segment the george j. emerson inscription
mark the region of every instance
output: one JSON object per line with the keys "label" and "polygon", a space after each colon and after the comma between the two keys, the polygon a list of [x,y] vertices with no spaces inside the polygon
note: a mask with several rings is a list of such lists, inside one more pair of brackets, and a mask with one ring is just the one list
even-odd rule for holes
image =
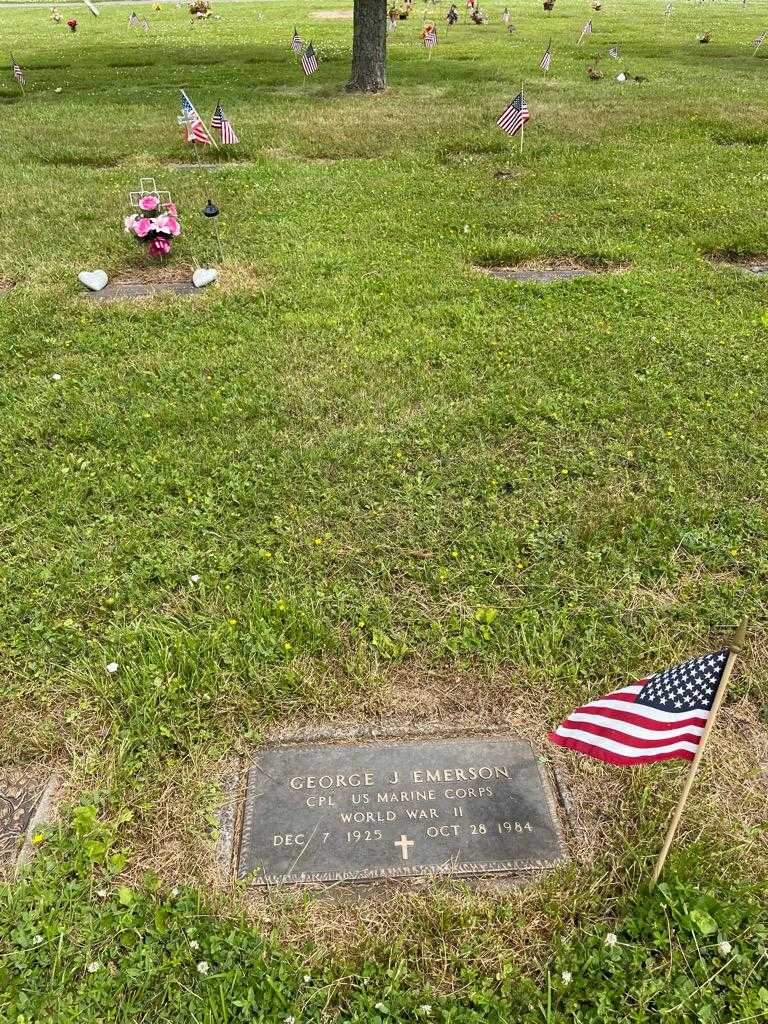
{"label": "george j. emerson inscription", "polygon": [[263,752],[250,767],[240,850],[239,874],[264,884],[391,878],[436,874],[465,875],[518,871],[549,866],[564,856],[551,794],[528,742],[502,739],[472,740],[461,739],[387,745],[278,748]]}

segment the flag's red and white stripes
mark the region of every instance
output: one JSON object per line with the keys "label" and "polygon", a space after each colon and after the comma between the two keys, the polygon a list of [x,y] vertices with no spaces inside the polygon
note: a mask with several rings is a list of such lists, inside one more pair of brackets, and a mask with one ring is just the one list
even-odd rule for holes
{"label": "flag's red and white stripes", "polygon": [[530,118],[530,114],[522,91],[513,100],[497,120],[497,126],[501,128],[504,132],[511,136],[521,129]]}
{"label": "flag's red and white stripes", "polygon": [[225,116],[222,121],[220,132],[221,143],[224,145],[231,144],[238,144],[240,140],[234,131],[231,124]]}
{"label": "flag's red and white stripes", "polygon": [[549,739],[557,744],[614,764],[637,764],[677,758],[692,760],[710,712],[698,709],[680,714],[656,709],[644,704],[636,704],[636,698],[644,686],[644,681],[636,685],[628,686],[578,708],[556,729],[549,734]]}
{"label": "flag's red and white stripes", "polygon": [[193,120],[187,124],[186,135],[186,142],[191,143],[210,144],[212,141],[203,122],[199,119]]}

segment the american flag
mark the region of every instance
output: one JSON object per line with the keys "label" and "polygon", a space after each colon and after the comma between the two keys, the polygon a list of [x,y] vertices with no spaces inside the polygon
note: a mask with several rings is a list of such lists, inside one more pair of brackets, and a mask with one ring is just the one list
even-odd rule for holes
{"label": "american flag", "polygon": [[145,32],[149,31],[149,23],[146,17],[142,17],[141,22],[142,27]]}
{"label": "american flag", "polygon": [[539,63],[539,68],[545,72],[548,72],[551,66],[552,59],[551,44],[551,40],[546,50]]}
{"label": "american flag", "polygon": [[219,130],[222,145],[233,144],[238,144],[240,140],[236,135],[221,106],[220,102],[218,102],[211,121],[211,128]]}
{"label": "american flag", "polygon": [[398,18],[394,17],[390,17],[388,21],[388,32],[393,32],[397,30],[398,24]]}
{"label": "american flag", "polygon": [[678,758],[693,760],[719,686],[729,655],[728,649],[722,649],[668,669],[630,686],[624,687],[577,709],[549,735],[549,739],[559,745],[614,764],[638,764]]}
{"label": "american flag", "polygon": [[292,51],[296,54],[300,54],[303,49],[303,44],[301,39],[296,28],[295,27],[291,42],[291,47]]}
{"label": "american flag", "polygon": [[316,54],[316,52],[311,41],[301,58],[301,66],[305,76],[309,76],[317,71],[319,66]]}
{"label": "american flag", "polygon": [[516,96],[497,121],[497,125],[505,132],[512,137],[530,118],[529,111],[522,92]]}
{"label": "american flag", "polygon": [[764,32],[754,39],[751,45],[756,47],[760,47],[764,42],[767,34],[768,33]]}
{"label": "american flag", "polygon": [[12,64],[12,70],[13,76],[19,85],[23,88],[26,83],[25,75],[20,65],[11,56]]}
{"label": "american flag", "polygon": [[582,30],[581,34],[580,39],[587,35],[592,34],[593,30],[592,21],[591,18],[585,25]]}
{"label": "american flag", "polygon": [[181,96],[182,114],[178,122],[185,126],[186,133],[185,138],[186,142],[208,144],[212,141],[202,120],[184,90],[181,90]]}
{"label": "american flag", "polygon": [[139,20],[135,12],[131,12],[128,21],[130,27],[134,28],[139,24]]}
{"label": "american flag", "polygon": [[426,31],[423,38],[424,46],[428,48],[434,47],[437,43],[437,35],[434,26]]}
{"label": "american flag", "polygon": [[616,59],[619,59],[619,47],[615,45],[610,47],[607,52],[609,57]]}

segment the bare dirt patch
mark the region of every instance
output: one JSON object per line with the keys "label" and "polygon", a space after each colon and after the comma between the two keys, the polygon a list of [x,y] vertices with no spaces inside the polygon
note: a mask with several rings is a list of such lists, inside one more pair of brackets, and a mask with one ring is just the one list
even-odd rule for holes
{"label": "bare dirt patch", "polygon": [[713,135],[711,140],[716,144],[722,146],[761,146],[768,143],[768,132],[761,130],[735,127],[730,130]]}
{"label": "bare dirt patch", "polygon": [[109,156],[96,153],[53,153],[39,158],[38,162],[44,166],[77,168],[81,167],[90,169],[111,168],[118,166],[123,158],[122,156]]}

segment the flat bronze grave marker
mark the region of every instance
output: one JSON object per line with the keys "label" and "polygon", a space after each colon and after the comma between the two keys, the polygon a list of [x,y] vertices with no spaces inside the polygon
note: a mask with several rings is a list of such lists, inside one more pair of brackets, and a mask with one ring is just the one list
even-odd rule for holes
{"label": "flat bronze grave marker", "polygon": [[552,866],[565,857],[552,792],[529,742],[516,739],[472,738],[353,746],[285,747],[262,751],[249,770],[237,874],[259,884],[353,881],[438,875],[460,876],[523,872]]}
{"label": "flat bronze grave marker", "polygon": [[152,297],[157,295],[168,294],[188,295],[199,294],[201,290],[195,287],[190,279],[189,281],[166,282],[128,282],[109,284],[100,291],[85,291],[81,293],[84,298],[96,301],[114,301],[127,299]]}
{"label": "flat bronze grave marker", "polygon": [[491,268],[486,272],[491,276],[501,280],[522,282],[549,283],[557,281],[565,281],[582,277],[593,276],[601,271],[593,268],[547,268],[539,270],[531,269]]}

